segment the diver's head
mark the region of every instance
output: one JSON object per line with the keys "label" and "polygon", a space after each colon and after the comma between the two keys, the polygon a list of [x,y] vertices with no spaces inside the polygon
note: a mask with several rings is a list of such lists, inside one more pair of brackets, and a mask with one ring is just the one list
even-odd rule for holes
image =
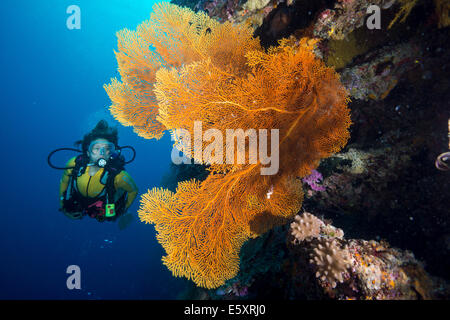
{"label": "diver's head", "polygon": [[117,128],[109,127],[108,123],[104,120],[100,120],[96,126],[93,130],[84,136],[83,140],[76,142],[76,144],[81,144],[83,153],[87,155],[90,159],[90,163],[95,163],[101,158],[108,159],[111,154],[117,149],[118,143],[118,133]]}
{"label": "diver's head", "polygon": [[90,160],[90,163],[97,163],[98,160],[102,158],[105,159],[109,159],[109,158],[115,151],[115,145],[111,142],[105,139],[101,138],[100,138],[91,142],[88,148],[87,153],[88,156]]}

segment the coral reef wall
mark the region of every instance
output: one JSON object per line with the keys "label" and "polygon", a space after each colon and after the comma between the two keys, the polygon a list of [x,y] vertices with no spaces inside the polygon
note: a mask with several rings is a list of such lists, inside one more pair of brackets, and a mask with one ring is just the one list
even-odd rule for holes
{"label": "coral reef wall", "polygon": [[[353,248],[369,248],[369,239],[374,239],[377,247],[384,239],[397,249],[393,255],[405,261],[413,257],[404,250],[414,252],[414,264],[418,266],[414,274],[423,276],[425,271],[448,280],[450,239],[448,200],[450,196],[450,189],[445,187],[448,183],[448,171],[437,170],[435,163],[438,155],[448,151],[448,121],[450,117],[448,72],[450,65],[448,34],[450,2],[445,0],[389,1],[310,1],[306,0],[286,1],[271,0],[266,2],[216,0],[195,2],[194,7],[206,11],[214,20],[248,24],[260,38],[262,46],[267,48],[283,37],[296,41],[305,36],[318,40],[314,53],[328,65],[336,69],[352,100],[349,104],[352,111],[351,137],[346,148],[327,159],[322,160],[311,177],[303,177],[305,196],[303,208],[339,225],[350,238],[368,240],[354,240]],[[416,282],[415,290],[394,295],[387,281],[384,289],[365,290],[365,294],[345,295],[337,292],[323,295],[323,287],[318,285],[314,273],[308,274],[301,270],[315,270],[310,257],[292,266],[289,252],[280,249],[284,254],[281,269],[292,275],[296,274],[298,286],[292,287],[292,279],[288,276],[261,268],[261,274],[251,273],[241,256],[241,270],[246,270],[220,288],[219,294],[208,292],[209,298],[236,298],[237,287],[246,289],[249,297],[263,297],[269,289],[286,298],[316,298],[343,297],[363,299],[369,297],[380,299],[407,298],[415,299],[448,297],[448,290],[437,293],[436,288],[445,286],[432,281]],[[366,25],[368,16],[367,7],[374,4],[381,9],[381,29],[369,29]],[[279,237],[271,232],[261,250],[269,249]],[[271,262],[273,271],[281,266]],[[290,232],[284,229],[273,229],[279,232]],[[264,255],[260,250],[253,255]],[[408,268],[401,268],[406,275]],[[338,280],[335,288],[341,288]],[[268,278],[276,280],[269,284]]]}

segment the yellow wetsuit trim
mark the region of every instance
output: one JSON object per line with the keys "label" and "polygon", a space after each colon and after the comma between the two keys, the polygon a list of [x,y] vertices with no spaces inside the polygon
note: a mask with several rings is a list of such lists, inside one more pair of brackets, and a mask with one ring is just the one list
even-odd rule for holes
{"label": "yellow wetsuit trim", "polygon": [[[89,197],[93,198],[99,195],[104,190],[104,186],[100,181],[104,168],[100,168],[93,176],[89,175],[89,166],[84,173],[77,178],[77,188],[81,195],[85,197]],[[114,179],[114,186],[117,192],[122,190],[128,193],[127,202],[125,206],[125,210],[129,208],[136,197],[138,192],[138,189],[135,183],[129,174],[125,171],[121,171]],[[73,169],[66,169],[63,174],[60,184],[59,194],[61,199],[68,186],[70,175]],[[76,157],[73,157],[67,162],[66,167],[74,167]],[[60,203],[62,207],[62,199]]]}

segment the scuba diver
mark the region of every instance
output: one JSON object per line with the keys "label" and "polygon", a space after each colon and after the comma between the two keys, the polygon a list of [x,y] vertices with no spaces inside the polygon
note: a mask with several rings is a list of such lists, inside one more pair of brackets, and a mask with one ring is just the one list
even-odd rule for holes
{"label": "scuba diver", "polygon": [[[125,162],[124,157],[120,154],[122,149],[127,148],[134,150],[131,146],[118,147],[118,133],[116,128],[109,127],[107,121],[101,120],[92,131],[84,136],[83,140],[77,141],[75,145],[81,145],[81,150],[66,148],[61,148],[54,151],[48,156],[48,162],[51,167],[58,169],[65,169],[60,184],[59,192],[60,200],[60,210],[68,217],[72,219],[80,219],[86,215],[99,221],[113,221],[125,214],[137,196],[138,189],[132,178],[124,169],[124,165],[134,160],[135,153],[132,160]],[[59,168],[52,165],[49,160],[54,153],[61,150],[71,150],[81,152],[81,154],[70,159],[65,168]]]}

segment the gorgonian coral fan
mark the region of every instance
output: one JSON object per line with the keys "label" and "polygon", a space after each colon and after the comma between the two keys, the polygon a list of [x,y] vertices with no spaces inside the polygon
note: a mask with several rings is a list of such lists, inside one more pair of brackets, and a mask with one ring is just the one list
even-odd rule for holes
{"label": "gorgonian coral fan", "polygon": [[[177,140],[176,144],[189,156],[202,163],[210,164],[211,173],[205,181],[190,180],[179,183],[176,192],[155,188],[142,197],[139,215],[143,222],[155,224],[158,239],[167,253],[162,262],[177,276],[185,276],[200,286],[214,289],[236,275],[239,268],[239,250],[245,241],[266,231],[278,224],[285,223],[300,210],[303,197],[300,178],[306,175],[318,165],[320,159],[338,151],[348,142],[350,119],[347,103],[347,93],[334,70],[325,66],[312,52],[315,41],[303,39],[298,42],[282,40],[279,46],[265,51],[249,27],[218,23],[203,13],[198,13],[166,3],[156,4],[150,19],[139,26],[135,32],[124,30],[118,33],[119,50],[116,54],[123,83],[115,79],[105,88],[112,101],[111,112],[122,124],[133,126],[138,134],[147,138],[159,138],[165,130],[170,130],[176,136],[177,129],[182,129],[194,136],[195,122],[201,122],[203,131],[214,129],[225,135],[227,129],[258,130],[279,129],[279,171],[272,175],[260,175],[265,166],[246,142],[245,163],[212,163],[214,153],[210,153],[211,145],[231,147],[226,141],[194,141],[193,145],[200,143],[199,152]],[[253,163],[248,163],[251,158],[259,159]],[[274,142],[269,140],[269,150]]]}

